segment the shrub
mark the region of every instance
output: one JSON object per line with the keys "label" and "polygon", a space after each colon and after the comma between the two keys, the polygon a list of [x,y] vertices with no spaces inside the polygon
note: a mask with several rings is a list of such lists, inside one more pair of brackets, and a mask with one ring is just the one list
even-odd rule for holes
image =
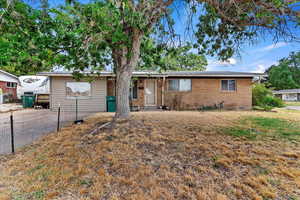
{"label": "shrub", "polygon": [[261,107],[265,110],[270,110],[275,107],[283,107],[284,105],[283,101],[280,99],[274,96],[271,91],[267,88],[266,88],[264,84],[255,84],[252,89],[253,106],[257,106]]}

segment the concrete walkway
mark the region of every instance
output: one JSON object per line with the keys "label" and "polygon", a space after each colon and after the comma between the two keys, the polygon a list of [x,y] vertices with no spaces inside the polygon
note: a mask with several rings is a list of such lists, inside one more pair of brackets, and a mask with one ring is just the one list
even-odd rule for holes
{"label": "concrete walkway", "polygon": [[[21,147],[27,144],[31,143],[42,136],[54,131],[56,131],[57,127],[57,113],[49,110],[40,110],[29,109],[23,110],[13,112],[14,122],[14,126],[15,144],[16,148]],[[7,153],[11,152],[11,140],[10,117],[10,113],[0,113],[0,154]],[[75,119],[75,112],[61,112],[61,126],[65,125],[68,123],[72,123]],[[80,119],[94,113],[82,113],[82,112],[78,114]]]}
{"label": "concrete walkway", "polygon": [[285,108],[289,110],[299,110],[300,112],[300,106],[286,106]]}
{"label": "concrete walkway", "polygon": [[20,110],[24,109],[23,108],[21,104],[11,103],[7,103],[9,104],[0,104],[0,113],[5,112]]}

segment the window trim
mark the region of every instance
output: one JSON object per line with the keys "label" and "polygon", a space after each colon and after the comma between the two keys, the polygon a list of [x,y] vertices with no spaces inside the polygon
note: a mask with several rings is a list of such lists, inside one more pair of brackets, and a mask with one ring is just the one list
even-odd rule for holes
{"label": "window trim", "polygon": [[[221,79],[220,82],[220,91],[223,92],[237,92],[237,80],[235,79]],[[229,90],[229,81],[233,81],[231,80],[235,81],[235,90]],[[227,84],[227,90],[223,90],[222,85],[222,81],[228,81]]]}
{"label": "window trim", "polygon": [[[139,89],[138,88],[139,80],[132,80],[132,84],[130,88],[130,93],[132,101],[133,100],[138,100],[139,94],[138,93]],[[134,86],[133,88],[134,84],[133,86],[134,82],[136,82],[137,86],[136,84],[137,95],[136,96],[138,97],[134,98],[133,95],[133,90]]]}
{"label": "window trim", "polygon": [[[17,83],[13,82],[6,82],[6,88],[17,88]],[[12,84],[16,86],[10,87],[12,86],[8,86],[8,84]]]}
{"label": "window trim", "polygon": [[[64,83],[65,89],[65,98],[68,100],[73,100],[77,99],[80,100],[91,99],[93,95],[92,91],[93,91],[92,83],[87,81],[65,81],[65,85]],[[74,83],[74,82],[77,83],[89,83],[90,85],[90,95],[88,96],[82,96],[78,97],[68,96],[67,93],[67,83],[71,83],[69,82]]]}
{"label": "window trim", "polygon": [[[193,83],[191,82],[193,82],[191,78],[168,78],[167,81],[167,91],[170,92],[190,92],[192,91],[192,87]],[[180,80],[190,80],[190,90],[180,90]],[[179,82],[179,90],[170,90],[169,85],[170,85],[169,82],[171,80],[178,80]]]}

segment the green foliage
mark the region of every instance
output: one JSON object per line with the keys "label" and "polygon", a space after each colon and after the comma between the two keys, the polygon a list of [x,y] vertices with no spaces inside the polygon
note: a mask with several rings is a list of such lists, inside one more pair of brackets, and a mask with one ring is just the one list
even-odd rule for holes
{"label": "green foliage", "polygon": [[270,110],[275,107],[283,107],[284,105],[283,101],[282,100],[278,98],[273,96],[272,92],[267,88],[266,88],[264,84],[255,84],[252,89],[252,101],[254,106],[258,106],[261,107],[266,110]]}
{"label": "green foliage", "polygon": [[138,69],[143,70],[150,70],[148,69],[155,70],[166,71],[170,70],[175,71],[201,71],[205,70],[205,66],[207,65],[207,61],[204,55],[201,55],[192,51],[192,47],[189,45],[184,46],[175,48],[173,47],[169,47],[166,45],[162,45],[156,44],[153,40],[149,38],[145,38],[142,43],[141,50],[141,58],[139,64]]}
{"label": "green foliage", "polygon": [[293,52],[286,58],[280,60],[278,65],[274,65],[270,67],[267,71],[267,72],[269,76],[269,80],[268,80],[271,87],[273,87],[278,90],[285,89],[291,89],[300,88],[300,52],[296,52],[298,53]]}
{"label": "green foliage", "polygon": [[[225,60],[229,58],[240,49],[242,43],[253,41],[257,37],[267,34],[269,35],[274,34],[274,38],[277,38],[276,32],[281,30],[281,37],[287,36],[288,31],[294,32],[286,27],[280,27],[286,23],[285,20],[298,24],[299,20],[299,16],[284,17],[280,14],[282,10],[290,11],[289,7],[292,2],[276,0],[271,0],[269,1],[202,1],[204,2],[201,8],[205,7],[205,12],[199,16],[199,22],[197,25],[197,31],[196,35],[197,41],[194,46],[200,50],[200,53],[218,57],[223,60]],[[290,12],[291,15],[297,14],[291,11]],[[265,31],[269,29],[274,31]]]}
{"label": "green foliage", "polygon": [[45,15],[44,11],[31,8],[30,6],[18,0],[14,1],[7,1],[11,3],[7,9],[6,5],[6,0],[0,0],[0,13],[1,17],[0,26],[0,68],[11,73],[18,75],[29,74],[33,74],[37,72],[50,69],[52,64],[52,56],[54,53],[51,47],[53,36],[49,30],[53,25],[51,17],[49,15]]}
{"label": "green foliage", "polygon": [[[147,1],[147,7],[144,1],[138,1],[133,4],[129,0],[111,1],[95,1],[86,5],[73,0],[60,8],[48,9],[47,1],[43,0],[42,9],[35,9],[19,0],[13,1],[12,7],[6,8],[6,0],[0,0],[1,27],[0,48],[0,64],[1,68],[18,75],[23,74],[29,74],[49,70],[55,65],[64,66],[68,69],[79,71],[90,69],[100,70],[107,66],[114,66],[112,59],[117,60],[112,55],[114,50],[120,50],[127,47],[127,58],[132,55],[133,30],[137,30],[143,36],[145,41],[141,51],[140,67],[144,69],[152,67],[167,70],[203,70],[206,63],[204,53],[224,59],[232,56],[239,49],[239,44],[254,39],[258,29],[272,29],[276,32],[281,22],[285,20],[277,11],[288,9],[288,3],[276,0],[270,1],[260,4],[253,1],[231,3],[227,1],[200,1],[194,4],[189,1],[184,1],[186,7],[191,9],[193,14],[199,12],[199,22],[196,27],[189,27],[189,30],[196,28],[196,42],[191,46],[198,49],[199,55],[192,50],[190,45],[178,48],[170,47],[170,43],[167,39],[177,37],[173,30],[174,22],[171,9],[162,7],[159,11],[155,1]],[[147,41],[154,36],[159,37],[155,42]],[[284,12],[289,15],[293,15],[293,12]]]}

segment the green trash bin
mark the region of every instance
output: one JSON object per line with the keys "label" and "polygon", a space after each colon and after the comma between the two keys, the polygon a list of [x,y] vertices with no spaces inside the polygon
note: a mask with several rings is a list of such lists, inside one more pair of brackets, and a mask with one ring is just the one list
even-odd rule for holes
{"label": "green trash bin", "polygon": [[32,108],[34,105],[35,99],[35,95],[31,94],[25,94],[20,98],[22,98],[22,102],[23,108]]}
{"label": "green trash bin", "polygon": [[108,96],[106,97],[107,105],[107,112],[115,112],[116,110],[116,97],[114,96]]}

